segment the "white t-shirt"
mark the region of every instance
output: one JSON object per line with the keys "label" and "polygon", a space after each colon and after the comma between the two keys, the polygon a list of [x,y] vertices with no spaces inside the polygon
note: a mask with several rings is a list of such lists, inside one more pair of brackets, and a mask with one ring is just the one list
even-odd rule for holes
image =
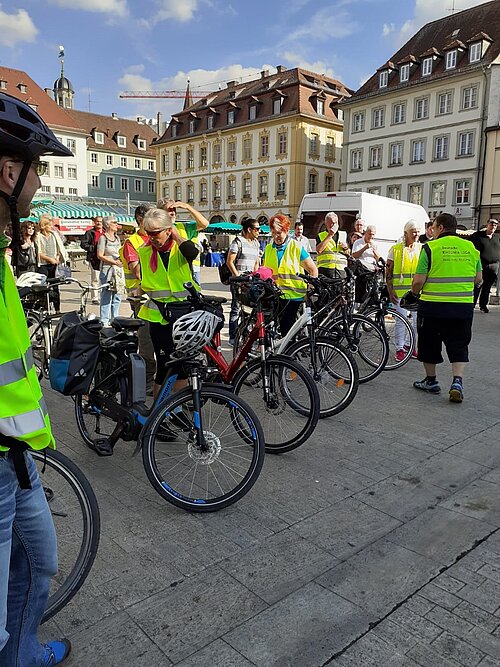
{"label": "white t-shirt", "polygon": [[[366,249],[358,259],[365,267],[371,271],[375,271],[377,267],[377,261],[374,254],[374,249],[377,251],[377,256],[379,253],[376,244],[374,244],[375,248],[370,248]],[[366,245],[364,238],[362,238],[355,241],[352,247],[351,255],[358,251]]]}
{"label": "white t-shirt", "polygon": [[254,269],[255,263],[259,258],[260,246],[258,240],[248,240],[241,236],[238,236],[238,241],[234,240],[230,245],[229,249],[229,253],[233,253],[237,255],[240,248],[239,242],[241,245],[241,253],[239,257],[235,262],[235,266],[239,273],[248,272],[248,271],[252,272]]}
{"label": "white t-shirt", "polygon": [[312,251],[310,242],[309,238],[308,238],[303,235],[299,238],[294,235],[290,238],[292,238],[304,249],[305,249],[310,255]]}
{"label": "white t-shirt", "polygon": [[[416,256],[414,255],[419,255],[422,246],[418,243],[414,243],[412,248],[407,246],[406,247],[406,252],[411,259],[412,259]],[[388,251],[387,259],[393,261],[394,261],[394,257],[393,246]]]}

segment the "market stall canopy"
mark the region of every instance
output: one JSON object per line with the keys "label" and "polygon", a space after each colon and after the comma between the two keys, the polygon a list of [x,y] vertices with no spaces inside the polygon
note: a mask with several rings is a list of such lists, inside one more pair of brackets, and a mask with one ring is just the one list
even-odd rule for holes
{"label": "market stall canopy", "polygon": [[[224,233],[235,232],[241,231],[242,228],[240,224],[229,222],[213,222],[207,227],[205,231],[211,233],[215,233],[220,232]],[[268,234],[270,230],[269,226],[265,225],[260,225],[260,229],[262,234]]]}
{"label": "market stall canopy", "polygon": [[120,212],[114,207],[85,204],[78,202],[60,202],[56,201],[48,202],[35,202],[28,219],[36,222],[44,214],[63,219],[90,219],[97,216],[104,216],[115,215],[119,223],[134,223],[134,216],[126,213]]}

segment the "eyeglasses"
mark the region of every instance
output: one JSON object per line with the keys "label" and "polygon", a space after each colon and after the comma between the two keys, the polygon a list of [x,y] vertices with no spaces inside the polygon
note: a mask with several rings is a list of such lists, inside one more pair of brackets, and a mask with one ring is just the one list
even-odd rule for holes
{"label": "eyeglasses", "polygon": [[48,162],[44,161],[34,160],[33,162],[32,160],[32,165],[35,169],[36,172],[38,176],[42,176],[46,174],[48,169]]}
{"label": "eyeglasses", "polygon": [[165,229],[156,230],[152,230],[146,231],[147,235],[150,237],[155,237],[157,236],[168,229],[169,228],[163,228]]}
{"label": "eyeglasses", "polygon": [[259,227],[256,227],[252,226],[251,229],[254,230],[258,231],[262,228]]}

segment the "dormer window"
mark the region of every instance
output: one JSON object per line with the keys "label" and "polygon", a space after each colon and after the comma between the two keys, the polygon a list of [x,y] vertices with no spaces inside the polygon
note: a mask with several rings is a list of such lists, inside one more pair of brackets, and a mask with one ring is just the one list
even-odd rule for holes
{"label": "dormer window", "polygon": [[283,99],[282,97],[278,97],[274,99],[273,100],[273,115],[277,115],[281,113],[281,110]]}
{"label": "dormer window", "polygon": [[117,135],[117,143],[118,147],[122,148],[126,148],[126,143],[127,145],[126,138],[126,137],[121,135]]}
{"label": "dormer window", "polygon": [[447,52],[446,54],[445,69],[447,70],[455,68],[457,63],[457,51],[458,50],[454,49],[452,50]]}
{"label": "dormer window", "polygon": [[409,79],[410,69],[410,65],[408,64],[404,64],[400,66],[400,82],[407,82]]}
{"label": "dormer window", "polygon": [[21,93],[27,93],[27,87],[25,84],[21,83],[19,83],[17,87]]}
{"label": "dormer window", "polygon": [[32,108],[36,113],[38,109],[38,105],[36,104],[30,104],[32,103],[29,104],[30,108]]}
{"label": "dormer window", "polygon": [[383,88],[387,87],[388,83],[388,70],[384,70],[379,73],[379,88]]}
{"label": "dormer window", "polygon": [[425,58],[422,62],[422,76],[428,76],[432,74],[432,65],[433,61],[432,57],[427,57],[429,58]]}
{"label": "dormer window", "polygon": [[142,139],[139,138],[137,141],[137,145],[139,150],[143,150],[145,151],[147,147],[147,143],[146,140]]}
{"label": "dormer window", "polygon": [[177,137],[177,125],[175,124],[173,124],[172,127],[171,135],[173,138]]}
{"label": "dormer window", "polygon": [[7,87],[7,81],[3,80],[0,80],[0,89],[5,90]]}
{"label": "dormer window", "polygon": [[196,125],[196,121],[195,119],[191,119],[189,122],[189,133],[192,134],[195,132]]}
{"label": "dormer window", "polygon": [[249,106],[249,120],[255,120],[257,116],[257,105],[255,104],[253,104]]}
{"label": "dormer window", "polygon": [[232,109],[227,112],[227,124],[230,125],[234,124],[235,122],[235,111],[236,110]]}
{"label": "dormer window", "polygon": [[317,98],[316,103],[316,111],[318,115],[324,116],[325,112],[325,100],[320,98]]}
{"label": "dormer window", "polygon": [[475,63],[480,61],[482,56],[482,43],[478,42],[470,45],[469,50],[469,63]]}
{"label": "dormer window", "polygon": [[104,144],[104,133],[102,132],[96,132],[98,131],[94,132],[94,139],[95,143],[100,144]]}

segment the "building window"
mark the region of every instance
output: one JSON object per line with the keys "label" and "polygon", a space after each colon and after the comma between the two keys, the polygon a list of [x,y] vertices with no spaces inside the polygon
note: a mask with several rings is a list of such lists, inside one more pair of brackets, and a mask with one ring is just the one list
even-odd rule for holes
{"label": "building window", "polygon": [[362,150],[360,149],[356,149],[351,151],[351,171],[360,171],[362,168]]}
{"label": "building window", "polygon": [[98,164],[98,153],[94,152],[91,152],[90,155],[90,159],[91,163],[96,164]]}
{"label": "building window", "polygon": [[471,131],[468,131],[459,133],[458,138],[458,156],[469,156],[473,155],[473,147],[474,133]]}
{"label": "building window", "polygon": [[400,200],[401,198],[401,186],[399,185],[391,185],[387,186],[387,196],[390,198]]}
{"label": "building window", "polygon": [[251,178],[250,176],[247,176],[243,177],[243,198],[246,199],[250,199],[251,197]]}
{"label": "building window", "polygon": [[283,98],[281,97],[273,99],[273,115],[277,115],[281,113]]}
{"label": "building window", "polygon": [[435,137],[434,142],[434,160],[441,160],[448,159],[449,155],[449,138],[446,134],[441,136]]}
{"label": "building window", "polygon": [[73,196],[77,196],[78,194],[77,188],[70,187],[69,189],[68,187],[68,194]]}
{"label": "building window", "polygon": [[311,193],[316,193],[317,191],[318,177],[316,173],[312,172],[309,173],[308,184],[308,192]]}
{"label": "building window", "polygon": [[107,176],[106,179],[106,189],[109,190],[114,190],[115,188],[115,181],[114,176]]}
{"label": "building window", "polygon": [[400,82],[407,82],[409,79],[410,69],[410,65],[408,64],[402,64],[400,68]]}
{"label": "building window", "polygon": [[153,171],[155,170],[155,162],[151,160],[149,161],[148,162],[148,170]]}
{"label": "building window", "polygon": [[478,43],[471,44],[469,50],[469,62],[472,63],[479,62],[481,58],[482,54],[482,43],[480,42],[476,42]]}
{"label": "building window", "polygon": [[375,129],[384,127],[385,119],[385,109],[382,107],[373,110],[372,115],[372,129]]}
{"label": "building window", "polygon": [[199,162],[200,164],[200,168],[208,167],[207,166],[208,162],[207,155],[207,147],[205,146],[201,146],[200,149],[200,158]]}
{"label": "building window", "polygon": [[455,183],[455,201],[456,205],[462,205],[470,203],[470,180],[460,180]]}
{"label": "building window", "polygon": [[276,183],[277,189],[276,195],[279,197],[281,196],[285,196],[286,190],[286,178],[285,174],[281,173],[277,173],[277,179]]}
{"label": "building window", "polygon": [[397,124],[404,123],[406,119],[406,103],[398,103],[393,106],[393,124]]}
{"label": "building window", "polygon": [[471,86],[463,89],[462,98],[462,109],[471,109],[477,107],[478,93],[478,86]]}
{"label": "building window", "polygon": [[213,159],[214,165],[220,165],[221,163],[221,144],[219,143],[215,143],[214,146],[213,155]]}
{"label": "building window", "polygon": [[207,129],[213,129],[214,125],[214,117],[213,115],[209,115],[208,117],[207,115]]}
{"label": "building window", "polygon": [[[42,186],[41,187],[41,192],[45,194],[50,194],[51,192],[51,187],[49,186],[44,185]],[[2,88],[1,84],[0,87],[1,88]],[[0,83],[2,83],[1,81]]]}
{"label": "building window", "polygon": [[230,125],[234,124],[235,122],[235,111],[236,110],[232,109],[228,111],[227,116],[227,124]]}
{"label": "building window", "polygon": [[99,176],[97,175],[92,175],[91,178],[91,187],[96,188],[100,187],[99,186]]}
{"label": "building window", "polygon": [[278,135],[278,154],[279,156],[283,156],[287,154],[287,132],[279,132]]}
{"label": "building window", "polygon": [[319,156],[319,135],[315,133],[314,133],[310,135],[309,151],[309,155],[312,156]]}
{"label": "building window", "polygon": [[64,194],[64,187],[60,186],[56,186],[55,189],[55,194],[65,195]]}
{"label": "building window", "polygon": [[269,157],[269,136],[267,135],[261,135],[260,140],[260,157],[262,158]]}
{"label": "building window", "polygon": [[129,189],[129,179],[127,178],[121,178],[121,190],[124,191],[128,191]]}
{"label": "building window", "polygon": [[148,181],[148,194],[155,194],[156,188],[156,183],[153,181]]}
{"label": "building window", "polygon": [[195,132],[195,128],[196,122],[193,118],[189,122],[189,133],[192,134]]}
{"label": "building window", "polygon": [[137,145],[139,150],[143,150],[145,151],[147,147],[147,142],[143,139],[138,139],[137,141]]}
{"label": "building window", "polygon": [[75,166],[68,166],[68,178],[76,179],[77,177],[77,167]]}
{"label": "building window", "polygon": [[171,127],[171,135],[173,138],[177,137],[177,126],[176,124],[172,124]]}
{"label": "building window", "polygon": [[186,153],[187,159],[187,168],[190,169],[194,169],[194,149],[187,149]]}
{"label": "building window", "polygon": [[438,95],[438,115],[448,114],[452,112],[452,92],[446,92]]}
{"label": "building window", "polygon": [[250,105],[249,108],[249,120],[255,120],[257,116],[257,105]]}
{"label": "building window", "polygon": [[446,182],[435,182],[431,184],[431,197],[430,206],[435,207],[441,207],[445,206],[446,202]]}
{"label": "building window", "polygon": [[220,181],[216,180],[213,185],[214,185],[214,198],[216,199],[220,199],[221,197],[221,185]]}
{"label": "building window", "polygon": [[127,158],[125,157],[120,157],[120,167],[125,168],[127,168]]}
{"label": "building window", "polygon": [[[164,173],[168,173],[169,171],[169,154],[168,152],[162,154],[162,172]],[[121,165],[126,167],[126,163]]]}
{"label": "building window", "polygon": [[423,205],[423,184],[409,184],[409,190],[408,194],[410,203],[419,205]]}
{"label": "building window", "polygon": [[333,190],[334,181],[333,180],[333,176],[329,174],[328,174],[326,175],[325,176],[325,192],[332,192]]}
{"label": "building window", "polygon": [[229,142],[228,143],[228,162],[233,163],[237,162],[236,161],[236,143],[235,141],[231,141]]}
{"label": "building window", "polygon": [[353,117],[353,132],[360,132],[365,130],[365,112],[363,111],[364,112],[359,112],[354,114]]}
{"label": "building window", "polygon": [[391,166],[400,165],[402,164],[403,144],[399,142],[398,143],[394,143],[390,145],[390,161],[389,163]]}
{"label": "building window", "polygon": [[317,114],[322,116],[324,115],[325,107],[325,101],[322,99],[317,98],[316,101],[316,110]]}
{"label": "building window", "polygon": [[139,193],[143,191],[143,183],[141,179],[134,179],[134,191]]}
{"label": "building window", "polygon": [[449,50],[446,54],[445,63],[445,69],[447,70],[452,69],[456,67],[457,59],[457,49],[450,51]]}
{"label": "building window", "polygon": [[388,83],[388,72],[389,71],[385,70],[379,73],[379,88],[383,88],[387,87]]}
{"label": "building window", "polygon": [[207,182],[203,181],[200,184],[200,201],[203,202],[207,202],[208,188]]}
{"label": "building window", "polygon": [[247,138],[243,139],[243,160],[246,161],[250,161],[252,158],[252,142],[251,138]]}
{"label": "building window", "polygon": [[134,159],[134,168],[137,169],[141,169],[142,165],[141,159],[136,159],[138,158]]}
{"label": "building window", "polygon": [[415,120],[425,119],[429,117],[429,100],[428,96],[423,98],[415,99]]}
{"label": "building window", "polygon": [[194,203],[194,184],[190,183],[187,186],[187,199],[188,203]]}
{"label": "building window", "polygon": [[104,134],[101,132],[95,132],[94,135],[94,139],[95,143],[100,144],[104,144]]}
{"label": "building window", "polygon": [[66,142],[66,144],[69,150],[74,154],[76,153],[76,140],[72,139],[67,139]]}
{"label": "building window", "polygon": [[425,140],[420,139],[412,140],[411,151],[411,163],[425,162]]}
{"label": "building window", "polygon": [[330,137],[332,136],[326,138],[325,151],[325,159],[330,161],[334,161],[335,157],[335,144],[334,137]]}
{"label": "building window", "polygon": [[266,175],[260,175],[259,178],[259,197],[267,197],[268,191],[268,176]]}
{"label": "building window", "polygon": [[430,58],[425,58],[422,63],[422,76],[428,76],[433,73],[432,72],[432,67],[433,61],[432,57],[428,57]]}
{"label": "building window", "polygon": [[182,190],[181,185],[176,185],[174,189],[175,200],[177,201],[181,201],[182,195]]}
{"label": "building window", "polygon": [[174,167],[175,171],[180,171],[181,169],[181,152],[179,151],[174,153]]}
{"label": "building window", "polygon": [[113,164],[113,156],[108,154],[107,156],[106,154],[106,165],[112,166]]}
{"label": "building window", "polygon": [[122,148],[125,148],[127,143],[126,141],[126,137],[119,135],[117,135],[117,145]]}
{"label": "building window", "polygon": [[169,198],[170,196],[170,189],[169,185],[164,185],[162,190],[163,196],[163,198]]}
{"label": "building window", "polygon": [[59,178],[63,178],[64,176],[63,165],[57,164],[55,164],[54,167],[54,176]]}
{"label": "building window", "polygon": [[227,189],[228,199],[234,200],[236,197],[236,182],[234,178],[228,178],[227,183]]}
{"label": "building window", "polygon": [[367,192],[370,194],[376,195],[380,196],[381,192],[381,190],[380,186],[372,186],[367,189]]}
{"label": "building window", "polygon": [[382,150],[381,146],[374,146],[370,148],[370,152],[369,167],[373,169],[374,168],[380,168],[382,165]]}

